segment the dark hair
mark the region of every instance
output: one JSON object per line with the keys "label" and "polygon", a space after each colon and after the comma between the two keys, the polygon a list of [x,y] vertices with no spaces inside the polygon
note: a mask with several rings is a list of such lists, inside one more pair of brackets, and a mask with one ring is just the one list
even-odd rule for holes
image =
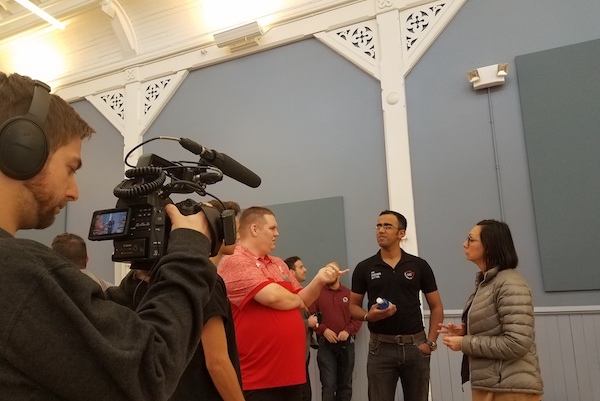
{"label": "dark hair", "polygon": [[[52,153],[57,149],[67,144],[74,139],[78,138],[83,140],[88,138],[95,132],[64,99],[52,94],[49,110],[44,126],[44,131],[48,140],[49,150]],[[35,84],[33,80],[29,77],[20,75],[16,73],[9,75],[0,72],[0,97],[2,104],[0,108],[0,125],[10,118],[26,114],[30,106],[33,96]]]}
{"label": "dark hair", "polygon": [[231,201],[224,201],[222,202],[223,204],[215,199],[214,199],[207,202],[217,209],[220,213],[224,211],[223,205],[224,205],[226,209],[234,210],[236,216],[240,214],[241,210],[240,206],[237,202]]}
{"label": "dark hair", "polygon": [[53,250],[73,262],[75,266],[81,269],[85,268],[87,264],[87,250],[85,241],[79,235],[68,233],[64,233],[56,236],[53,241],[51,246]]}
{"label": "dark hair", "polygon": [[506,223],[490,219],[481,221],[476,225],[481,226],[480,240],[485,250],[486,270],[497,266],[499,270],[512,269],[516,268],[518,264],[518,257],[514,245],[510,229]]}
{"label": "dark hair", "polygon": [[381,212],[379,216],[386,215],[388,214],[393,215],[397,218],[399,225],[399,229],[406,230],[407,226],[407,221],[405,217],[401,214],[397,212],[389,210],[385,210]]}
{"label": "dark hair", "polygon": [[302,259],[297,256],[293,256],[286,258],[284,261],[290,270],[294,270],[295,272],[295,263],[299,260],[301,260]]}

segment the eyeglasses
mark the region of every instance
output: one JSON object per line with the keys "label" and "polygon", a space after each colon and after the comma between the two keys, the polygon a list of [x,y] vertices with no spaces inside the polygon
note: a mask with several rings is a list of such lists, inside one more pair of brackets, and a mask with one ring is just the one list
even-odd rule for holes
{"label": "eyeglasses", "polygon": [[392,226],[394,225],[389,224],[385,223],[387,224],[376,224],[376,226],[374,227],[376,231],[382,229],[382,228],[386,230],[387,231],[394,229],[402,230],[404,229],[397,227]]}
{"label": "eyeglasses", "polygon": [[467,243],[467,247],[473,242],[481,242],[480,240],[472,238],[468,236],[466,241]]}

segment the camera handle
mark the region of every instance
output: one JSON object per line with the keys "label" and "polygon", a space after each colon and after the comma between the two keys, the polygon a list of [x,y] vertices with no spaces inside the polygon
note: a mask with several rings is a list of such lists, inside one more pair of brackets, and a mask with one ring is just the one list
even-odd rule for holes
{"label": "camera handle", "polygon": [[190,215],[202,211],[208,220],[211,233],[211,252],[210,256],[216,256],[224,239],[227,246],[235,243],[235,217],[233,211],[229,210],[220,213],[216,208],[204,205],[189,198],[175,204],[182,215]]}

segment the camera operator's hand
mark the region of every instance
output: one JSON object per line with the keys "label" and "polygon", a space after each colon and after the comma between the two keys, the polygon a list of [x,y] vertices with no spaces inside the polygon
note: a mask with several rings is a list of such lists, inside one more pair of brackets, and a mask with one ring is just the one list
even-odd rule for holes
{"label": "camera operator's hand", "polygon": [[144,281],[148,283],[149,283],[151,278],[150,273],[150,271],[146,270],[135,269],[131,269],[135,278],[140,281]]}
{"label": "camera operator's hand", "polygon": [[211,238],[211,233],[207,219],[203,212],[199,212],[194,214],[185,216],[181,214],[176,206],[172,204],[167,204],[165,209],[171,221],[171,231],[180,228],[186,228],[201,232],[210,240]]}

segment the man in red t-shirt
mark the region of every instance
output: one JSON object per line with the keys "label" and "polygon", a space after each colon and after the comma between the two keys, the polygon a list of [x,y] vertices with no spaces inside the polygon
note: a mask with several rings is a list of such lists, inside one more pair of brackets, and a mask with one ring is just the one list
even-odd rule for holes
{"label": "man in red t-shirt", "polygon": [[302,396],[302,384],[306,382],[305,365],[305,327],[298,309],[305,309],[316,300],[323,285],[341,275],[346,274],[348,270],[341,271],[335,266],[329,265],[320,269],[314,279],[303,288],[289,271],[287,266],[280,258],[268,256],[275,248],[275,241],[278,236],[277,223],[271,210],[261,207],[250,207],[241,214],[239,225],[239,242],[233,255],[223,258],[218,268],[219,275],[224,279],[233,314],[242,375],[242,386],[246,401],[300,401]]}

